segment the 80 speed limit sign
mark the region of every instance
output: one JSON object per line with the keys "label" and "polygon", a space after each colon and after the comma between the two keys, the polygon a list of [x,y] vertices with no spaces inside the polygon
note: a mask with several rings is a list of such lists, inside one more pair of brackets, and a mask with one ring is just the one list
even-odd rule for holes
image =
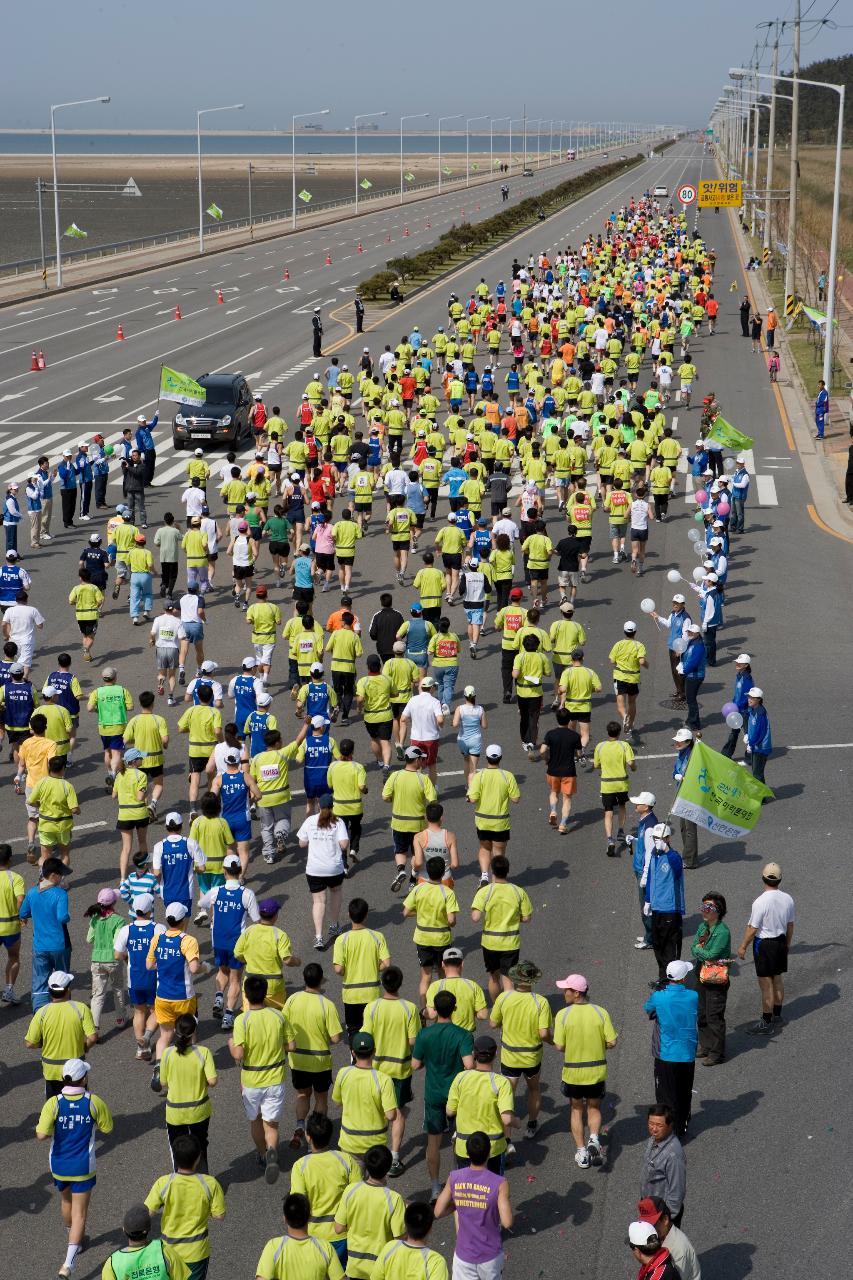
{"label": "80 speed limit sign", "polygon": [[688,182],[680,186],[677,193],[678,200],[684,205],[691,204],[695,202],[697,195],[696,187]]}

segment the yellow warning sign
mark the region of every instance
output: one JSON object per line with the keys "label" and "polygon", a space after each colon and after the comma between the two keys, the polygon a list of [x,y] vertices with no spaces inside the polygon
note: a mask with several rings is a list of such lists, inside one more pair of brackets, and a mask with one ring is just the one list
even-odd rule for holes
{"label": "yellow warning sign", "polygon": [[770,252],[769,248],[765,247],[762,253],[762,261],[765,265],[768,261],[770,256]]}
{"label": "yellow warning sign", "polygon": [[698,204],[700,208],[717,207],[738,207],[743,203],[742,184],[741,180],[700,180],[698,184]]}

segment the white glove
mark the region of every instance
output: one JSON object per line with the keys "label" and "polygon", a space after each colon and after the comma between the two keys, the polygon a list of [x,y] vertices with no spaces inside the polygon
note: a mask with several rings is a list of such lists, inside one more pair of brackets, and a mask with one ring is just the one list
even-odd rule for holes
{"label": "white glove", "polygon": [[647,917],[651,916],[652,910],[651,906],[649,902],[645,902],[643,908],[643,915]]}
{"label": "white glove", "polygon": [[743,741],[744,745],[748,750],[749,747],[749,740],[748,735],[745,734],[743,737]]}
{"label": "white glove", "polygon": [[684,775],[680,773],[674,773],[674,780],[680,783],[683,779]]}
{"label": "white glove", "polygon": [[676,670],[678,674],[684,674],[683,663],[679,662],[677,665]]}
{"label": "white glove", "polygon": [[636,837],[629,834],[625,836],[625,842],[630,848],[635,842]]}

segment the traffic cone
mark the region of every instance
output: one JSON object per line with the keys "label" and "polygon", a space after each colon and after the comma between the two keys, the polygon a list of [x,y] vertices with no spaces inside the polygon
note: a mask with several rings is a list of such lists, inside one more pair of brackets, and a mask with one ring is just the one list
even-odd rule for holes
{"label": "traffic cone", "polygon": [[357,245],[357,252],[359,253],[363,253],[363,246],[361,241],[359,241]]}
{"label": "traffic cone", "polygon": [[390,244],[391,240],[391,236],[389,232],[387,235],[386,233],[385,242]]}
{"label": "traffic cone", "polygon": [[330,252],[327,252],[325,259],[325,265],[332,265],[332,260]]}
{"label": "traffic cone", "polygon": [[465,210],[463,207],[460,212],[461,212],[461,215],[464,219],[465,215]]}
{"label": "traffic cone", "polygon": [[289,270],[285,267],[282,277],[282,281],[289,281],[290,277]]}
{"label": "traffic cone", "polygon": [[431,229],[431,222],[428,218],[426,224],[426,229]]}
{"label": "traffic cone", "polygon": [[217,304],[224,304],[224,299],[221,287],[217,292]]}
{"label": "traffic cone", "polygon": [[37,354],[35,350],[33,350],[31,360],[31,371],[38,371],[39,369]]}
{"label": "traffic cone", "polygon": [[182,316],[180,304],[176,304],[174,318],[176,320],[181,320]]}
{"label": "traffic cone", "polygon": [[116,338],[117,341],[125,341],[125,336],[123,332],[123,328],[120,322],[117,329]]}
{"label": "traffic cone", "polygon": [[39,371],[43,371],[46,367],[46,363],[43,351],[39,349],[37,361],[37,366]]}
{"label": "traffic cone", "polygon": [[404,228],[404,237],[408,237],[410,234],[409,227],[406,225]]}

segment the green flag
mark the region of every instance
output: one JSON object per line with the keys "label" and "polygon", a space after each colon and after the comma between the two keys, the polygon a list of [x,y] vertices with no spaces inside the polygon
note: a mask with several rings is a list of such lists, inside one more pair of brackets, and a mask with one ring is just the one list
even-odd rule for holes
{"label": "green flag", "polygon": [[754,442],[752,438],[739,431],[719,414],[714,421],[712,428],[709,434],[709,438],[721,444],[725,447],[735,450],[751,449]]}
{"label": "green flag", "polygon": [[774,796],[769,788],[752,776],[748,769],[696,740],[692,749],[685,774],[671,809],[673,815],[685,818],[719,836],[734,839],[742,838],[753,829],[761,812],[762,799]]}
{"label": "green flag", "polygon": [[405,180],[408,182],[413,182],[415,179],[415,175],[410,172],[406,172],[404,175]]}
{"label": "green flag", "polygon": [[206,208],[207,214],[217,221],[221,220],[223,216],[223,211],[215,202]]}
{"label": "green flag", "polygon": [[443,166],[442,171],[445,175],[449,175],[453,172],[451,168],[449,167]]}
{"label": "green flag", "polygon": [[79,239],[87,238],[88,233],[77,226],[76,222],[72,222],[63,234],[67,237]]}
{"label": "green flag", "polygon": [[206,400],[206,391],[202,386],[187,375],[161,365],[160,399],[198,407],[204,404]]}
{"label": "green flag", "polygon": [[365,177],[359,184],[361,188],[365,191],[371,189],[373,184]]}
{"label": "green flag", "polygon": [[298,193],[298,198],[306,204],[310,203],[313,198],[312,193],[304,189]]}
{"label": "green flag", "polygon": [[476,163],[472,163],[471,167],[473,171],[474,170],[478,170],[480,166]]}

